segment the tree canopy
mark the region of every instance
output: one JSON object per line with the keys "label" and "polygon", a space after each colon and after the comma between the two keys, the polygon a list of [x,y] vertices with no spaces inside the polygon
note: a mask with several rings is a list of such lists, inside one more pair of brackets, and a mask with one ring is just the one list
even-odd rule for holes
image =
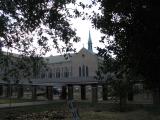
{"label": "tree canopy", "polygon": [[[75,42],[79,41],[79,37],[76,36],[76,34],[75,29],[72,29],[68,19],[71,17],[76,17],[78,13],[75,8],[74,10],[73,8],[72,12],[68,12],[71,10],[67,8],[67,5],[71,3],[75,5],[75,0],[21,0],[0,0],[0,41],[1,47],[13,48],[22,53],[35,54],[37,47],[32,44],[35,44],[35,40],[37,39],[37,43],[40,48],[41,52],[41,54],[44,54],[52,48],[48,45],[51,44],[53,48],[58,48],[58,44],[60,40],[61,41],[66,45],[66,51],[72,50],[71,47],[72,45],[70,41]],[[52,43],[48,43],[48,39],[52,39]],[[35,34],[36,38],[33,38]],[[51,37],[46,37],[49,36]]]}
{"label": "tree canopy", "polygon": [[[113,52],[116,56],[116,58],[119,63],[119,65],[125,65],[130,69],[138,74],[140,74],[144,76],[146,80],[147,85],[152,88],[160,86],[159,76],[160,66],[160,53],[159,55],[160,47],[159,41],[160,27],[160,19],[158,11],[160,10],[156,1],[146,0],[140,0],[136,1],[130,0],[98,0],[99,3],[100,1],[101,7],[102,15],[97,15],[96,13],[92,21],[95,26],[100,29],[102,33],[113,36],[115,40],[112,40],[108,41],[109,45],[104,49],[99,49],[104,53],[108,54],[109,52]],[[104,35],[102,41],[106,40]]]}

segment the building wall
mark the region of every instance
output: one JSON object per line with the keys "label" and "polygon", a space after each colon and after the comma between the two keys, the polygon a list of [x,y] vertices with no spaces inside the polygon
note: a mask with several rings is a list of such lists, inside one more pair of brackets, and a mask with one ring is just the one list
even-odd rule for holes
{"label": "building wall", "polygon": [[[93,53],[90,52],[84,48],[82,48],[78,53],[74,54],[73,55],[70,59],[70,61],[65,61],[57,63],[47,63],[47,67],[43,69],[42,69],[41,73],[40,78],[69,78],[86,77],[94,77],[96,74],[96,70],[98,70],[98,60],[97,56]],[[44,74],[46,75],[43,75]],[[50,75],[51,74],[53,75]]]}
{"label": "building wall", "polygon": [[[51,60],[49,61],[45,61],[46,63],[46,67],[42,65],[39,69],[40,69],[40,71],[36,76],[35,75],[31,81],[33,80],[33,83],[42,83],[56,82],[54,81],[59,82],[57,81],[64,82],[68,81],[71,82],[85,80],[93,80],[93,77],[96,76],[96,72],[98,69],[98,57],[93,53],[84,48],[82,48],[78,53],[72,54],[72,58],[71,56],[68,60],[63,59],[65,58],[61,56],[54,56],[46,58]],[[25,78],[21,82],[27,83]],[[1,73],[3,69],[0,69],[0,71]],[[40,64],[42,64],[41,62]]]}
{"label": "building wall", "polygon": [[[81,51],[74,56],[73,55],[72,62],[73,73],[74,71],[73,76],[73,77],[87,77],[86,74],[86,67],[88,67],[88,78],[89,76],[93,76],[97,75],[95,73],[98,68],[98,61],[96,56],[92,53],[91,53],[84,48],[81,50]],[[83,75],[83,65],[85,70],[85,75]],[[81,67],[81,76],[80,76],[79,72],[79,68]]]}
{"label": "building wall", "polygon": [[[71,77],[72,75],[72,73],[71,62],[69,61],[65,62],[57,63],[47,63],[47,64],[46,68],[43,68],[40,73],[40,76],[38,77],[43,78],[47,78],[51,79],[62,78]],[[46,77],[43,77],[44,76]]]}

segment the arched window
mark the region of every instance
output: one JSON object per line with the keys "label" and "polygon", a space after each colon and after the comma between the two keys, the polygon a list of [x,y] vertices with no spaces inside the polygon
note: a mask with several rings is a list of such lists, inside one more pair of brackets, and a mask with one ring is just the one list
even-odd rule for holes
{"label": "arched window", "polygon": [[49,73],[48,77],[51,78],[52,78],[52,70],[50,70]]}
{"label": "arched window", "polygon": [[89,66],[86,66],[86,76],[87,78],[89,74],[88,67]]}
{"label": "arched window", "polygon": [[58,67],[56,70],[56,78],[60,78],[60,69]]}
{"label": "arched window", "polygon": [[64,77],[69,77],[69,70],[66,66],[64,72]]}
{"label": "arched window", "polygon": [[69,70],[66,66],[66,77],[69,77]]}
{"label": "arched window", "polygon": [[64,75],[64,68],[62,66],[61,71],[61,76],[63,79]]}
{"label": "arched window", "polygon": [[55,69],[53,69],[52,72],[52,77],[55,78]]}
{"label": "arched window", "polygon": [[79,67],[79,77],[81,77],[81,67]]}
{"label": "arched window", "polygon": [[69,76],[72,76],[72,67],[70,65]]}
{"label": "arched window", "polygon": [[46,67],[45,71],[44,75],[45,73],[45,78],[48,78],[49,76],[49,69],[47,68]]}
{"label": "arched window", "polygon": [[41,74],[41,78],[45,78],[45,73],[43,71]]}
{"label": "arched window", "polygon": [[85,77],[85,66],[83,64],[82,71],[82,76]]}

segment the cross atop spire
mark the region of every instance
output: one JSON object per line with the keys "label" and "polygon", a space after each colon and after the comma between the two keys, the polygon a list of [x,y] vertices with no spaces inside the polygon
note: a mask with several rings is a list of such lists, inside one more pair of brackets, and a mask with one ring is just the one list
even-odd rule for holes
{"label": "cross atop spire", "polygon": [[89,29],[89,33],[88,44],[88,50],[91,52],[93,52],[92,47],[92,41],[90,31]]}

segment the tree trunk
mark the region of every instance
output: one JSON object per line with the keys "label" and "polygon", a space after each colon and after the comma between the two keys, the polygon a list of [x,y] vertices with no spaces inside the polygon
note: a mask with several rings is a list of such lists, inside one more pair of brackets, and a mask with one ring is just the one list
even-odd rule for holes
{"label": "tree trunk", "polygon": [[127,101],[127,97],[120,97],[120,112],[122,112],[126,110]]}
{"label": "tree trunk", "polygon": [[64,100],[68,97],[67,96],[66,88],[67,90],[66,86],[62,86],[62,90],[60,98],[63,100]]}
{"label": "tree trunk", "polygon": [[133,84],[130,84],[129,88],[130,88],[128,92],[128,101],[133,101],[134,97],[133,86]]}
{"label": "tree trunk", "polygon": [[154,88],[153,91],[153,104],[156,105],[160,105],[160,88]]}
{"label": "tree trunk", "polygon": [[103,100],[108,100],[108,84],[106,83],[104,84],[103,84],[102,88]]}

